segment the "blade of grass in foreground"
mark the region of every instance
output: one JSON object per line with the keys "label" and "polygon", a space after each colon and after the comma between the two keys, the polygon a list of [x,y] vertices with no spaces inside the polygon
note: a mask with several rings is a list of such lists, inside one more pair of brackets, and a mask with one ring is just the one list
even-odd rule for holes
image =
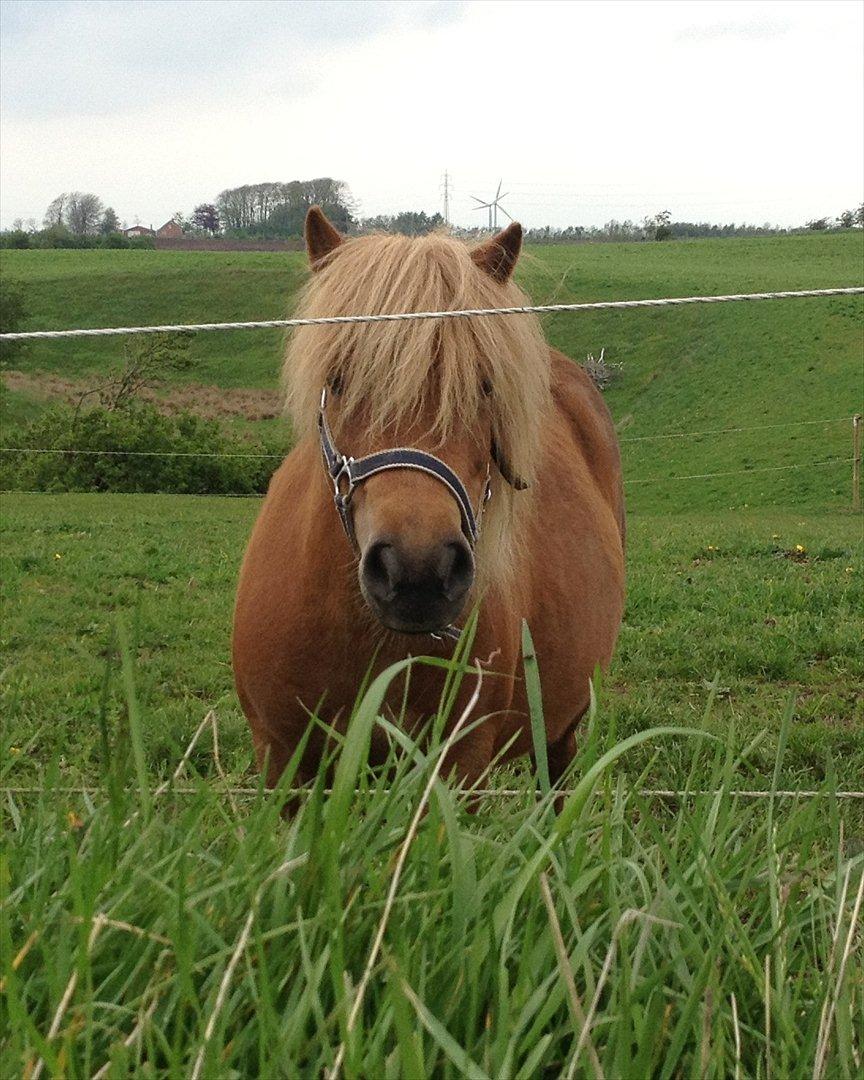
{"label": "blade of grass in foreground", "polygon": [[569,831],[586,806],[594,786],[604,771],[627,751],[651,739],[669,735],[703,738],[716,738],[706,732],[692,729],[665,726],[653,728],[635,734],[624,740],[601,756],[578,782],[575,789],[567,799],[550,836],[544,841],[522,870],[506,896],[496,907],[493,918],[496,935],[500,936],[513,916],[520,898],[551,850]]}
{"label": "blade of grass in foreground", "polygon": [[392,665],[375,678],[351,718],[337,765],[331,793],[327,802],[325,817],[328,829],[337,840],[342,836],[359,774],[368,757],[372,729],[390,685],[396,677],[414,662],[409,658]]}
{"label": "blade of grass in foreground", "polygon": [[150,816],[152,803],[143,744],[141,717],[135,683],[133,661],[129,639],[125,622],[119,613],[117,619],[117,635],[120,652],[131,742],[141,811],[146,822]]}
{"label": "blade of grass in foreground", "polygon": [[527,621],[522,619],[522,649],[525,684],[530,716],[533,745],[541,794],[546,797],[550,792],[551,787],[548,763],[547,740],[544,719],[539,667],[533,641]]}
{"label": "blade of grass in foreground", "polygon": [[444,1026],[420,999],[401,974],[397,972],[397,979],[402,991],[414,1009],[419,1020],[448,1058],[460,1071],[460,1074],[473,1080],[489,1080],[487,1073],[482,1070],[459,1043],[451,1035]]}

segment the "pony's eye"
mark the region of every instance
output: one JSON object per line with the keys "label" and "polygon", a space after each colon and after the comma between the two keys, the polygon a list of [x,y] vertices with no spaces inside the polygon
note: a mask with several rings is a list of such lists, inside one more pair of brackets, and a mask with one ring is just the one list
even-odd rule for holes
{"label": "pony's eye", "polygon": [[491,382],[487,379],[483,379],[481,383],[481,389],[484,396],[490,396],[492,393],[492,386]]}

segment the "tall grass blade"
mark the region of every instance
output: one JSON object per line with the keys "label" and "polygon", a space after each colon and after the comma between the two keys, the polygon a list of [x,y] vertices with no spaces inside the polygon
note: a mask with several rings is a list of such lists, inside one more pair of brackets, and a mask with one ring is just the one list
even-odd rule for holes
{"label": "tall grass blade", "polygon": [[550,793],[551,787],[548,762],[547,739],[544,718],[539,668],[534,644],[527,621],[522,619],[522,649],[525,684],[530,716],[533,747],[539,784],[542,795],[546,796]]}
{"label": "tall grass blade", "polygon": [[145,821],[149,819],[152,806],[152,801],[147,772],[143,741],[141,717],[135,683],[133,661],[127,629],[122,615],[117,615],[117,633],[120,652],[131,744],[141,812]]}
{"label": "tall grass blade", "polygon": [[462,1076],[475,1080],[490,1080],[488,1075],[459,1044],[436,1017],[432,1013],[401,975],[397,976],[401,989],[413,1007],[417,1016],[421,1023],[450,1061],[459,1071]]}
{"label": "tall grass blade", "polygon": [[391,683],[415,661],[411,657],[390,666],[376,677],[349,721],[347,734],[338,762],[330,796],[325,811],[325,822],[330,833],[338,839],[342,836],[360,771],[365,765],[368,758],[372,729]]}
{"label": "tall grass blade", "polygon": [[519,900],[554,846],[569,832],[584,809],[596,783],[606,769],[629,750],[651,739],[667,735],[717,739],[711,734],[695,729],[663,726],[636,733],[602,755],[581,779],[567,800],[549,836],[524,866],[504,897],[496,906],[493,916],[493,923],[497,937],[501,936],[512,918]]}

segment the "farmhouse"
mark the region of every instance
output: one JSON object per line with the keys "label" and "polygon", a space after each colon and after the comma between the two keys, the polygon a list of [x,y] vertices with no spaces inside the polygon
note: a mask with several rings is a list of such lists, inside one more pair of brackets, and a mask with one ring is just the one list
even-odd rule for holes
{"label": "farmhouse", "polygon": [[123,230],[123,234],[129,239],[144,237],[179,238],[183,236],[183,230],[180,224],[176,220],[172,218],[157,229],[140,225],[135,225],[129,228]]}
{"label": "farmhouse", "polygon": [[157,237],[177,238],[183,236],[183,229],[176,220],[172,218],[160,227],[156,232]]}
{"label": "farmhouse", "polygon": [[140,225],[134,225],[132,227],[122,230],[123,234],[129,239],[156,235],[153,229]]}

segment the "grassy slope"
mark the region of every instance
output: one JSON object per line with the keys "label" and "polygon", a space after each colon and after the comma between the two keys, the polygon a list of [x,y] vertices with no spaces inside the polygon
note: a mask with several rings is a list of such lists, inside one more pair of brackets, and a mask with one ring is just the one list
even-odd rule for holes
{"label": "grassy slope", "polygon": [[[108,251],[55,251],[3,252],[0,264],[3,274],[24,284],[32,326],[42,328],[249,320],[284,317],[290,306],[290,298],[305,277],[305,263],[299,253]],[[228,386],[275,386],[280,336],[276,331],[200,335],[194,344],[195,355],[201,360],[198,380]],[[92,339],[45,348],[47,343],[34,343],[27,347],[26,367],[74,374],[102,369],[120,355],[122,346],[118,341]]]}
{"label": "grassy slope", "polygon": [[[577,359],[605,347],[608,360],[624,363],[624,379],[606,395],[625,439],[672,432],[847,417],[862,409],[861,297],[785,301],[694,308],[546,316],[549,341]],[[281,316],[291,309],[291,297],[306,275],[302,254],[230,253],[16,251],[3,253],[2,273],[25,283],[34,328],[180,321],[219,321]],[[519,279],[534,300],[556,302],[833,286],[860,282],[863,238],[856,234],[661,244],[621,244],[534,248],[520,266]],[[851,456],[850,424],[840,423],[680,440],[623,442],[632,507],[648,509],[758,505],[843,505],[848,501],[850,468],[846,465],[698,481],[643,485],[640,481],[656,477],[791,465]],[[192,347],[200,362],[195,379],[227,386],[275,386],[281,335],[275,331],[200,334]],[[31,344],[15,361],[16,366],[77,374],[99,370],[116,361],[122,347],[116,340]]]}

